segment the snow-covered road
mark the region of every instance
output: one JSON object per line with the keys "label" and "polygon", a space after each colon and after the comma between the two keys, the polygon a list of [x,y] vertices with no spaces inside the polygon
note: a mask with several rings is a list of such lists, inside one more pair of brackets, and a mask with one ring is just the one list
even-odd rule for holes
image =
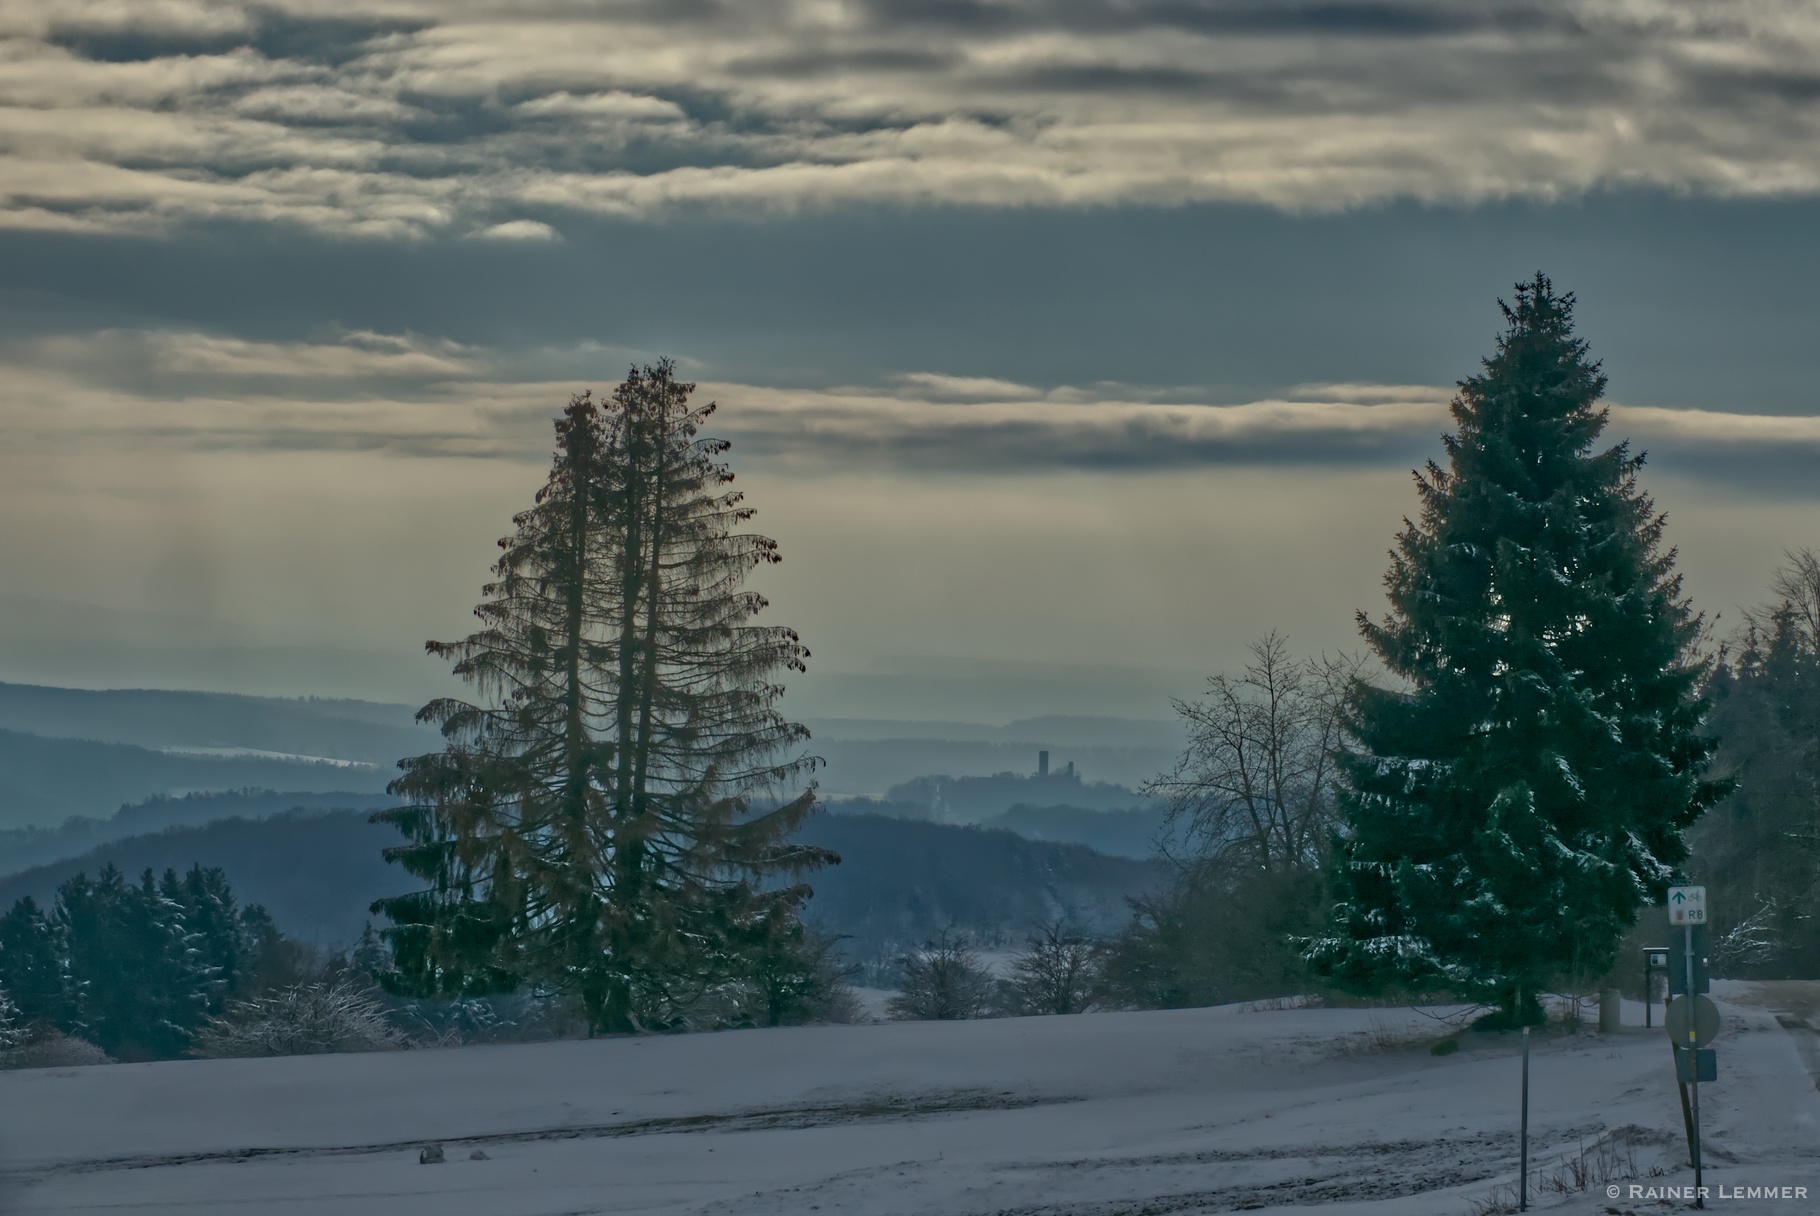
{"label": "snow-covered road", "polygon": [[[1446,1029],[1416,1010],[1210,1009],[948,1023],[897,1023],[341,1056],[109,1066],[0,1074],[0,1209],[7,1212],[395,1216],[549,1216],[590,1213],[1106,1216],[1256,1210],[1463,1216],[1515,1174],[1518,1080],[1515,1037],[1465,1035],[1461,1052],[1437,1058],[1425,1046]],[[1563,1036],[1536,1045],[1532,1079],[1532,1152],[1544,1176],[1560,1158],[1618,1132],[1605,1158],[1635,1164],[1645,1187],[1689,1183],[1667,1042],[1632,1008],[1623,1034]],[[1780,1026],[1770,1010],[1728,1003],[1719,1084],[1704,1087],[1710,1184],[1799,1185],[1820,1197],[1820,1095],[1800,1053],[1808,1029]],[[1588,1192],[1540,1195],[1539,1210],[1656,1212],[1663,1204],[1606,1198],[1603,1182]],[[1820,1201],[1715,1200],[1714,1210],[1796,1213],[1820,1210]],[[424,1144],[442,1147],[444,1164],[419,1164]]]}

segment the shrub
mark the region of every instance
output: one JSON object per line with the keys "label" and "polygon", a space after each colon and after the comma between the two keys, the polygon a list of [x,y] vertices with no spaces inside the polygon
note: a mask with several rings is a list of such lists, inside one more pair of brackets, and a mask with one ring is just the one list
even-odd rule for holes
{"label": "shrub", "polygon": [[269,996],[231,1003],[224,1017],[212,1019],[198,1035],[192,1054],[207,1057],[270,1056],[389,1050],[405,1046],[404,1038],[388,1021],[383,1006],[368,993],[343,980],[294,985]]}
{"label": "shrub", "polygon": [[1057,924],[1044,925],[1028,938],[1025,951],[1015,960],[1010,986],[1013,1011],[1024,1014],[1073,1014],[1083,1012],[1093,1005],[1102,970],[1102,951],[1097,945]]}
{"label": "shrub", "polygon": [[991,1012],[996,985],[990,973],[980,964],[977,954],[965,940],[943,935],[902,958],[903,979],[900,991],[886,1003],[890,1016],[902,1020],[959,1020],[986,1016]]}

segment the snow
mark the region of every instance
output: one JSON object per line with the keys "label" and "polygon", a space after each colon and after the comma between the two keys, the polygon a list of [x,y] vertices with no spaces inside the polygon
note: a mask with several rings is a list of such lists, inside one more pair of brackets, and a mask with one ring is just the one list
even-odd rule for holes
{"label": "snow", "polygon": [[[0,1073],[0,1209],[10,1213],[285,1214],[524,1216],[594,1213],[1088,1216],[1263,1210],[1463,1216],[1516,1172],[1517,1037],[1464,1034],[1460,1052],[1436,1058],[1426,1048],[1449,1029],[1424,1011],[1231,1007],[949,1023],[892,1023],[335,1056],[106,1066]],[[1800,1185],[1820,1197],[1820,1101],[1809,1066],[1820,1067],[1820,1038],[1748,1003],[1754,989],[1725,990],[1719,1083],[1702,1087],[1711,1185]],[[1607,1132],[1629,1127],[1638,1167],[1667,1170],[1637,1186],[1685,1185],[1680,1118],[1665,1039],[1630,1005],[1624,1032],[1539,1039],[1532,1055],[1532,1156],[1540,1174]],[[1541,1195],[1536,1211],[1666,1211],[1660,1203],[1607,1199],[1600,1189],[1567,1197]],[[1752,1201],[1745,1210],[1805,1212],[1813,1203]],[[444,1164],[419,1165],[420,1148],[441,1146]]]}

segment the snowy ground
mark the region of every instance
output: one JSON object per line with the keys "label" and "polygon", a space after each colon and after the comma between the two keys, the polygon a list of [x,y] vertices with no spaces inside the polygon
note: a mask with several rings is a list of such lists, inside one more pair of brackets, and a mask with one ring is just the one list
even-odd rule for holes
{"label": "snowy ground", "polygon": [[[1466,1035],[1461,1052],[1437,1058],[1426,1049],[1446,1029],[1415,1010],[1224,1009],[797,1029],[325,1057],[123,1065],[0,1074],[0,1209],[20,1213],[552,1216],[583,1213],[1129,1216],[1245,1210],[1468,1216],[1515,1176],[1518,1079],[1515,1038]],[[1593,1172],[1639,1173],[1638,1187],[1688,1184],[1667,1043],[1632,1006],[1623,1034],[1558,1037],[1536,1045],[1532,1076],[1532,1148],[1541,1180],[1586,1148]],[[1820,1036],[1774,1008],[1787,996],[1731,987],[1717,1084],[1703,1087],[1710,1186],[1804,1186],[1820,1197]],[[1590,1190],[1540,1195],[1536,1208],[1561,1212],[1661,1212],[1687,1205],[1604,1195],[1630,1179],[1595,1177]],[[1712,1210],[1792,1214],[1820,1210],[1820,1200],[1714,1200]],[[442,1147],[444,1164],[419,1164],[424,1144]]]}

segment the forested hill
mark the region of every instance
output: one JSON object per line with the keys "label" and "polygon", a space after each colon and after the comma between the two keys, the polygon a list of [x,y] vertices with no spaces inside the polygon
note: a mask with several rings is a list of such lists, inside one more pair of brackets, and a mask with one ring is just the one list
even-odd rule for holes
{"label": "forested hill", "polygon": [[350,700],[270,698],[230,694],[147,689],[92,690],[0,683],[0,730],[138,746],[148,748],[208,748],[255,751],[360,762],[390,767],[399,757],[436,749],[441,743],[434,730],[414,724],[412,707]]}
{"label": "forested hill", "polygon": [[[1040,921],[1070,920],[1092,931],[1109,932],[1124,922],[1127,897],[1148,891],[1161,877],[1157,863],[1105,856],[1083,846],[1026,840],[1009,832],[863,816],[818,816],[803,830],[803,839],[841,852],[844,864],[815,874],[809,919],[826,933],[846,936],[847,955],[863,964],[946,930],[967,932],[988,941],[1018,940]],[[259,820],[237,818],[114,841],[78,856],[0,879],[0,909],[27,895],[47,904],[61,881],[82,870],[92,874],[109,863],[129,874],[199,864],[223,867],[243,902],[264,903],[287,934],[328,945],[345,946],[359,935],[372,899],[412,889],[414,879],[382,860],[380,850],[400,840],[393,828],[367,823],[367,811],[290,812]]]}
{"label": "forested hill", "polygon": [[289,790],[380,792],[394,773],[391,765],[312,762],[253,755],[201,755],[165,752],[138,746],[0,730],[0,829],[55,825],[72,816],[108,817],[126,804],[144,801],[148,796],[181,794],[192,790],[228,790],[249,787]]}
{"label": "forested hill", "polygon": [[71,858],[108,843],[176,827],[197,827],[226,818],[262,819],[288,811],[356,810],[369,812],[396,804],[396,799],[382,792],[318,791],[277,791],[258,789],[199,791],[176,796],[157,796],[125,806],[109,817],[73,817],[54,827],[0,829],[0,878],[23,870]]}
{"label": "forested hill", "polygon": [[1002,938],[1015,945],[1039,923],[1068,923],[1093,935],[1110,935],[1129,919],[1128,898],[1149,892],[1161,882],[1164,871],[1160,862],[1108,856],[1080,844],[1031,840],[1010,831],[905,820],[880,816],[822,815],[804,827],[802,839],[840,852],[844,863],[810,876],[816,894],[804,918],[826,934],[848,936],[848,954],[855,959],[889,956],[949,928],[969,933],[990,945]]}

